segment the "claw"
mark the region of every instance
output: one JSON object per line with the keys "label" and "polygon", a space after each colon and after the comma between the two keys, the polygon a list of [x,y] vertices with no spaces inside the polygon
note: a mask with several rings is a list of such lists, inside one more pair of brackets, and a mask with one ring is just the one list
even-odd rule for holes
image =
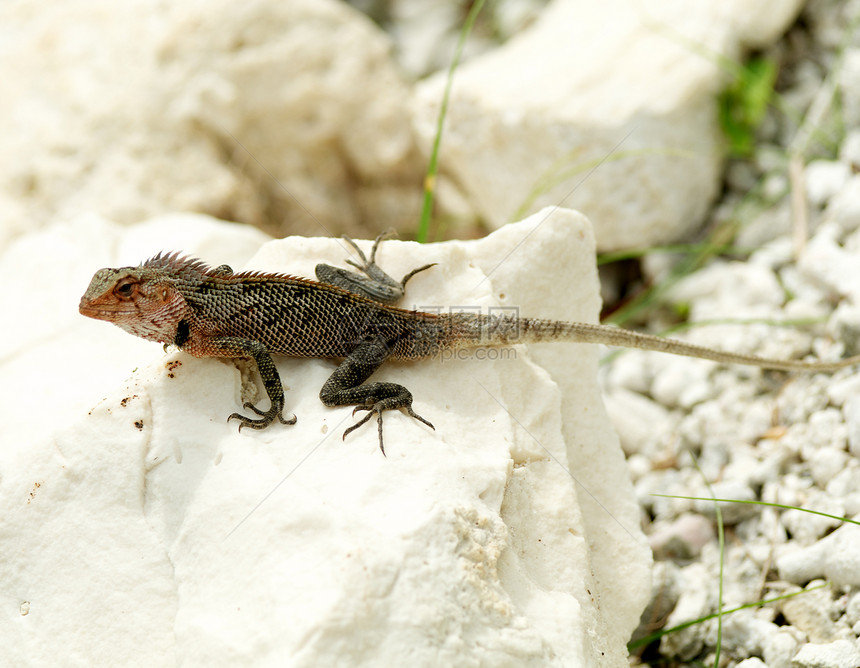
{"label": "claw", "polygon": [[[345,430],[341,440],[345,440],[346,436],[369,421],[375,413],[377,416],[379,443],[380,449],[383,455],[386,456],[384,448],[382,424],[383,424],[382,414],[385,409],[380,407],[380,401],[372,405],[359,405],[355,406],[352,412],[353,417],[359,410],[368,411],[367,415],[363,416],[360,420]],[[423,423],[435,431],[434,425],[418,414],[409,406],[402,406],[401,409],[405,411],[409,416]]]}
{"label": "claw", "polygon": [[375,256],[378,248],[382,240],[395,236],[396,236],[396,232],[394,228],[390,228],[380,233],[375,239],[372,247],[371,252],[370,264],[375,264]]}
{"label": "claw", "polygon": [[243,403],[243,408],[249,409],[255,413],[260,416],[265,416],[267,413],[257,408],[253,404],[249,402]]}
{"label": "claw", "polygon": [[243,407],[251,410],[262,418],[258,420],[237,413],[233,413],[227,417],[227,422],[234,419],[240,421],[239,432],[245,427],[260,430],[265,428],[269,425],[277,418],[281,424],[290,425],[294,424],[298,421],[295,415],[289,420],[285,419],[281,414],[280,409],[276,412],[271,409],[265,412],[260,410],[247,401]]}
{"label": "claw", "polygon": [[405,289],[405,286],[408,280],[418,273],[424,271],[437,265],[439,263],[430,263],[421,267],[414,269],[406,274],[401,281],[401,287]]}
{"label": "claw", "polygon": [[404,407],[408,415],[413,418],[423,423],[435,431],[434,425],[427,420],[421,416],[414,412],[410,405],[406,407]]}
{"label": "claw", "polygon": [[354,240],[345,234],[341,237],[351,245],[361,260],[362,265],[350,259],[346,259],[345,262],[355,267],[364,273],[367,273],[370,266],[376,265],[375,257],[379,246],[382,241],[396,235],[396,232],[392,227],[380,233],[375,239],[371,250],[369,262],[364,253]]}
{"label": "claw", "polygon": [[[350,244],[361,260],[364,265],[367,265],[367,261],[366,257],[364,253],[354,240],[345,234],[341,236],[346,242]],[[357,268],[362,269],[362,267],[350,259],[346,259],[346,263],[353,265]],[[375,245],[374,250],[375,252]]]}

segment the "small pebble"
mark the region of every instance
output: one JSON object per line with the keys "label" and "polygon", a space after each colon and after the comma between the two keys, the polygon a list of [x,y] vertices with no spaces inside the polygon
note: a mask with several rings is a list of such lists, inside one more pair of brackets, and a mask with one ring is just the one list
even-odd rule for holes
{"label": "small pebble", "polygon": [[766,663],[769,668],[791,668],[791,660],[795,655],[801,644],[807,640],[806,635],[792,627],[781,627],[780,631],[767,639],[763,651],[763,657]]}
{"label": "small pebble", "polygon": [[656,526],[648,539],[655,557],[659,559],[675,559],[686,560],[696,556],[700,553],[703,546],[713,540],[716,535],[712,521],[700,515],[692,513],[685,513],[673,521],[663,526]]}
{"label": "small pebble", "polygon": [[814,160],[806,165],[805,174],[806,189],[808,201],[815,206],[821,206],[841,190],[847,182],[851,175],[850,165],[845,162],[824,160]]}
{"label": "small pebble", "polygon": [[860,586],[860,525],[846,524],[830,535],[834,536],[832,549],[828,550],[825,562],[825,577],[836,586],[846,585],[851,586]]}
{"label": "small pebble", "polygon": [[792,668],[857,668],[860,664],[860,651],[856,643],[848,640],[840,639],[829,643],[823,644],[810,643],[803,646],[792,659]]}
{"label": "small pebble", "polygon": [[[832,597],[830,589],[825,587],[812,590],[786,600],[780,601],[779,605],[785,618],[795,627],[806,633],[812,643],[828,643],[840,638],[850,632],[846,624],[837,624],[835,620],[839,615]],[[812,581],[808,588],[819,586],[822,581]]]}

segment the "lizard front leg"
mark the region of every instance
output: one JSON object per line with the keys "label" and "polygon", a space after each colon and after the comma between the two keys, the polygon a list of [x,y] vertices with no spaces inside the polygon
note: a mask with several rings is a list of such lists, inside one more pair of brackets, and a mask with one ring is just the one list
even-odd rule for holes
{"label": "lizard front leg", "polygon": [[360,410],[365,410],[369,413],[358,422],[345,430],[343,437],[364,424],[376,413],[377,418],[380,450],[385,454],[383,441],[382,422],[382,411],[393,409],[402,409],[409,415],[435,430],[431,423],[412,410],[412,395],[404,386],[389,382],[375,382],[361,385],[388,357],[390,349],[389,343],[382,338],[364,341],[338,366],[320,390],[320,399],[327,406],[357,405],[352,414]]}
{"label": "lizard front leg", "polygon": [[428,264],[410,271],[398,282],[379,267],[375,260],[376,253],[381,241],[391,236],[392,230],[380,234],[375,240],[368,261],[364,253],[352,239],[345,235],[343,237],[355,250],[360,259],[360,263],[347,259],[347,263],[357,268],[362,274],[323,263],[316,265],[315,272],[318,280],[347,290],[385,304],[393,304],[402,298],[406,283],[416,274],[432,267],[435,263]]}
{"label": "lizard front leg", "polygon": [[249,418],[238,413],[234,413],[227,417],[228,421],[235,419],[240,421],[239,430],[243,427],[249,427],[255,429],[262,429],[268,426],[276,419],[283,424],[295,424],[296,419],[295,415],[289,421],[283,417],[284,397],[283,386],[271,356],[265,346],[258,341],[251,340],[234,337],[216,337],[209,342],[210,354],[227,357],[246,357],[254,360],[271,404],[267,411],[262,411],[247,401],[242,405],[258,415],[260,419]]}

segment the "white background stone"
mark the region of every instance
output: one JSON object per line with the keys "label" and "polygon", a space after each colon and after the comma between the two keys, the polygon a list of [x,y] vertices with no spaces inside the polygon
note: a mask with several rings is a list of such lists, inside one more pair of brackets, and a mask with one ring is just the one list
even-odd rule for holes
{"label": "white background stone", "polygon": [[416,223],[423,163],[415,150],[407,107],[408,87],[390,59],[390,40],[363,15],[335,0],[269,0],[154,3],[144,0],[56,3],[44,1],[1,3],[0,77],[0,155],[0,242],[31,226],[92,211],[125,224],[171,211],[196,211],[264,226],[281,234],[297,230],[324,236],[370,229],[370,236],[390,224],[406,230]]}
{"label": "white background stone", "polygon": [[[718,187],[720,158],[715,96],[723,84],[719,58],[738,59],[743,44],[763,46],[777,37],[799,11],[801,1],[761,2],[711,0],[693,3],[677,0],[643,4],[630,0],[599,2],[554,0],[531,27],[500,48],[462,65],[455,78],[441,155],[442,170],[466,196],[477,213],[493,228],[515,219],[519,208],[527,203],[526,213],[554,203],[582,210],[595,222],[598,245],[602,250],[651,245],[679,238],[697,227]],[[445,79],[441,73],[418,85],[414,107],[417,131],[426,153],[431,145]],[[538,190],[539,197],[529,203],[530,195]]]}

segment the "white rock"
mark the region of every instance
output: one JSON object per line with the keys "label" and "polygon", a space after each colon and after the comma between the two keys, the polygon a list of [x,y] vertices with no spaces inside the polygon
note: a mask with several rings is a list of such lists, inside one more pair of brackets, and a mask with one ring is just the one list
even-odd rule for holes
{"label": "white rock", "polygon": [[724,650],[728,651],[735,656],[760,656],[769,638],[777,633],[779,627],[771,622],[757,617],[753,610],[742,610],[725,617],[723,621],[723,633],[722,638]]}
{"label": "white rock", "polygon": [[659,469],[650,471],[638,479],[635,486],[639,503],[645,510],[650,510],[657,520],[670,520],[692,509],[694,502],[683,498],[670,498],[674,496],[690,496],[691,487],[688,483],[686,474],[680,471],[671,469]]}
{"label": "white rock", "polygon": [[856,457],[860,456],[860,396],[852,396],[843,404],[843,412],[846,424],[849,449],[852,455]]}
{"label": "white rock", "polygon": [[769,668],[791,668],[791,661],[802,641],[806,641],[806,635],[792,627],[781,627],[781,630],[768,638],[765,643],[763,650],[763,657],[766,663]]}
{"label": "white rock", "polygon": [[828,205],[825,211],[825,220],[836,222],[845,233],[860,228],[860,174],[855,174],[833,198]]}
{"label": "white rock", "polygon": [[735,668],[768,668],[764,661],[763,661],[756,656],[751,656],[750,658],[746,659],[735,664]]}
{"label": "white rock", "polygon": [[618,386],[639,394],[647,395],[650,391],[654,373],[654,359],[661,357],[646,351],[636,350],[623,350],[612,360],[612,364],[606,365],[600,369],[606,380],[605,384],[610,387]]}
{"label": "white rock", "polygon": [[844,50],[842,63],[839,72],[840,89],[845,117],[845,127],[860,127],[860,46],[852,45]]}
{"label": "white rock", "polygon": [[850,374],[833,380],[827,387],[827,394],[830,401],[836,406],[843,407],[848,400],[855,397],[860,397],[860,374]]}
{"label": "white rock", "polygon": [[647,446],[657,440],[657,435],[667,432],[671,422],[666,408],[642,395],[622,388],[618,388],[607,393],[604,398],[608,414],[618,435],[625,454],[629,455],[643,451]]}
{"label": "white rock", "polygon": [[[850,492],[844,496],[841,500],[845,509],[845,517],[853,517],[860,514],[860,492]],[[856,471],[854,471],[852,489],[858,489]],[[830,494],[830,485],[828,485],[828,491]],[[839,488],[835,485],[833,486],[837,488]]]}
{"label": "white rock", "polygon": [[834,539],[832,545],[832,549],[828,551],[825,566],[824,575],[836,586],[860,586],[860,527],[853,525],[844,525],[834,532]]}
{"label": "white rock", "polygon": [[652,470],[651,462],[648,457],[640,454],[634,454],[627,457],[627,462],[631,477],[634,482],[639,480],[643,476]]}
{"label": "white rock", "polygon": [[826,643],[846,636],[849,630],[844,622],[835,622],[839,614],[829,588],[821,588],[822,581],[811,581],[808,588],[819,587],[797,596],[780,601],[778,605],[783,615],[790,624],[808,635],[810,641],[814,643]]}
{"label": "white rock", "polygon": [[687,560],[695,557],[700,553],[703,546],[713,540],[716,535],[712,521],[698,514],[686,513],[667,524],[655,523],[648,541],[657,559],[674,559]]}
{"label": "white rock", "polygon": [[852,129],[847,131],[840,146],[839,153],[840,159],[850,164],[860,165],[860,129]]}
{"label": "white rock", "polygon": [[[794,540],[807,545],[818,539],[827,532],[840,524],[838,520],[825,516],[794,509],[790,509],[783,512],[781,518],[782,523],[791,534]],[[831,498],[826,494],[817,490],[812,490],[801,505],[806,509],[836,516],[841,516],[845,509],[838,499]]]}
{"label": "white rock", "polygon": [[[682,589],[677,605],[666,620],[666,627],[671,627],[700,618],[712,612],[716,590],[711,585],[711,578],[706,566],[701,563],[694,563],[681,570]],[[709,622],[693,625],[662,637],[660,643],[660,651],[663,656],[677,657],[682,660],[688,660],[701,652],[708,634]]]}
{"label": "white rock", "polygon": [[[711,487],[714,498],[741,501],[755,500],[756,496],[752,489],[747,485],[735,480],[726,480],[713,483]],[[723,520],[726,524],[734,524],[754,515],[760,511],[756,505],[744,503],[718,502],[719,507]],[[715,517],[716,512],[714,501],[695,501],[695,507],[697,511],[708,517]],[[711,496],[706,489],[700,496],[705,497]]]}
{"label": "white rock", "polygon": [[855,643],[845,640],[837,640],[831,643],[821,644],[812,643],[802,646],[792,660],[792,668],[855,668],[860,665],[860,650]]}
{"label": "white rock", "polygon": [[811,461],[821,448],[845,448],[847,444],[848,432],[842,421],[842,413],[836,408],[823,408],[810,413],[803,422],[797,422],[789,426],[781,439],[783,447],[801,455],[804,461]]}
{"label": "white rock", "polygon": [[791,300],[784,304],[783,318],[816,319],[825,320],[833,311],[831,303],[832,293],[824,286],[809,280],[808,276],[798,270],[793,259],[784,264],[779,270],[778,275],[781,289],[792,296]]}
{"label": "white rock", "polygon": [[[716,319],[770,318],[781,319],[786,317],[783,311],[784,292],[774,271],[764,263],[716,262],[678,282],[671,289],[667,298],[673,302],[689,303],[690,307],[690,319],[695,322],[705,322]],[[776,328],[763,324],[747,324],[727,323],[692,328],[688,335],[693,342],[704,346],[737,352],[744,352],[773,357],[789,357],[808,350],[808,338],[788,328]]]}
{"label": "white rock", "polygon": [[[232,364],[171,352],[75,314],[75,306],[94,269],[125,260],[131,235],[143,246],[165,241],[164,222],[137,228],[127,236],[116,226],[86,220],[22,240],[0,257],[0,271],[12,272],[40,298],[30,312],[43,311],[41,327],[0,364],[0,388],[15,387],[0,403],[0,498],[3,599],[18,621],[4,625],[0,665],[57,664],[72,656],[87,664],[273,665],[289,658],[293,665],[458,663],[627,666],[625,643],[648,599],[650,553],[641,533],[622,454],[598,397],[595,354],[586,347],[557,345],[517,350],[517,359],[448,361],[385,367],[381,376],[410,385],[418,410],[437,424],[434,432],[397,413],[385,416],[387,459],[380,455],[373,427],[340,438],[351,411],[322,407],[316,393],[335,365],[325,360],[277,359],[297,425],[241,434],[224,419],[241,404],[240,375]],[[390,242],[380,250],[380,263],[395,274],[434,259],[441,265],[409,284],[409,300],[419,304],[509,305],[539,316],[593,319],[597,312],[597,285],[587,220],[570,212],[555,210],[481,240],[430,246]],[[319,260],[342,264],[346,249],[336,240],[292,238],[268,244],[248,266],[309,274]],[[211,257],[242,267],[245,230],[240,228]],[[0,292],[0,309],[16,307],[23,298],[14,290]],[[23,316],[2,334],[17,340],[29,326]],[[522,241],[527,252],[508,254]]]}
{"label": "white rock", "polygon": [[713,396],[713,385],[709,381],[709,377],[714,368],[715,363],[704,360],[694,359],[683,357],[667,356],[654,362],[657,371],[651,387],[651,394],[660,404],[670,407],[681,406],[689,408]]}
{"label": "white rock", "polygon": [[825,447],[817,449],[813,456],[809,461],[811,474],[816,484],[823,488],[836,476],[843,471],[849,456],[844,450],[833,447]]}
{"label": "white rock", "polygon": [[[828,402],[826,389],[830,382],[830,376],[821,374],[813,375],[796,374],[781,388],[777,403],[778,417],[779,423],[791,425],[787,435],[782,440],[786,444],[792,435],[805,436],[809,431],[805,423],[813,413],[827,408]],[[803,443],[796,443],[796,450],[799,450]]]}
{"label": "white rock", "polygon": [[831,496],[837,498],[842,502],[846,504],[846,516],[853,516],[855,513],[847,509],[848,507],[847,502],[856,494],[860,491],[860,462],[855,458],[848,459],[844,468],[830,479],[825,486],[825,492]]}
{"label": "white rock", "polygon": [[[828,321],[827,328],[828,333],[834,340],[837,346],[842,346],[840,351],[843,356],[847,354],[856,354],[860,349],[860,301],[854,301],[860,294],[852,290],[851,299],[841,301],[833,311]],[[855,257],[860,257],[860,248],[854,252]],[[860,235],[857,240],[860,241]]]}
{"label": "white rock", "polygon": [[741,661],[736,664],[736,668],[769,668],[760,658],[756,657],[750,657]]}
{"label": "white rock", "polygon": [[776,565],[781,579],[797,584],[804,584],[815,578],[822,577],[825,573],[827,552],[830,547],[829,543],[824,539],[806,547],[800,547],[795,544],[790,544],[780,552],[776,560]]}
{"label": "white rock", "polygon": [[749,486],[760,485],[763,481],[762,472],[769,469],[772,464],[762,467],[761,454],[755,448],[740,441],[731,448],[731,459],[724,469],[724,478],[738,481]]}
{"label": "white rock", "polygon": [[[597,224],[598,247],[605,250],[655,244],[678,238],[698,225],[718,187],[721,143],[714,95],[724,84],[719,58],[737,58],[744,43],[768,44],[791,22],[803,3],[793,0],[779,3],[736,1],[687,2],[672,0],[645,5],[629,0],[594,3],[560,0],[549,4],[536,23],[502,47],[462,65],[455,77],[441,156],[443,169],[466,193],[479,215],[494,227],[516,218],[518,210],[532,211],[546,205],[574,206],[586,212]],[[426,152],[432,143],[444,82],[441,72],[418,86],[414,103],[416,129]]]}
{"label": "white rock", "polygon": [[810,452],[816,449],[833,448],[843,449],[847,444],[847,433],[842,420],[842,413],[838,408],[829,407],[811,414],[808,423],[808,436],[809,442],[805,452]]}
{"label": "white rock", "polygon": [[[327,0],[252,1],[248,2],[178,0],[167,8],[142,0],[119,3],[103,0],[58,4],[45,1],[0,3],[0,22],[15,39],[4,39],[0,47],[1,97],[0,186],[24,207],[30,226],[92,210],[125,223],[172,210],[199,211],[267,226],[273,230],[311,230],[318,235],[358,229],[361,222],[372,221],[370,230],[409,220],[417,211],[422,163],[415,149],[407,107],[408,87],[390,59],[390,41],[371,22],[344,3]],[[6,206],[0,208],[0,243],[16,223]]]}
{"label": "white rock", "polygon": [[793,454],[775,440],[761,439],[756,443],[756,447],[760,449],[761,460],[751,468],[747,476],[747,483],[756,486],[764,485],[762,496],[762,500],[766,500],[764,494],[770,482],[778,480],[788,464],[793,458]]}
{"label": "white rock", "polygon": [[842,231],[833,223],[827,222],[820,225],[817,232],[810,240],[799,260],[799,266],[807,275],[827,285],[834,293],[851,297],[855,303],[860,303],[860,268],[857,261],[857,256],[843,248],[838,241]]}
{"label": "white rock", "polygon": [[839,161],[821,160],[814,160],[805,166],[805,183],[808,200],[813,205],[820,206],[824,204],[844,187],[851,175],[851,169],[848,163]]}
{"label": "white rock", "polygon": [[857,624],[860,620],[860,592],[856,592],[851,595],[846,607],[845,614],[847,622],[852,625]]}
{"label": "white rock", "polygon": [[775,546],[786,543],[787,537],[786,533],[779,521],[779,516],[775,508],[760,506],[758,514],[738,524],[735,528],[736,533],[742,541],[752,560],[759,564],[771,563],[773,559]]}
{"label": "white rock", "polygon": [[[792,228],[792,217],[790,203],[785,200],[781,200],[775,204],[751,215],[749,223],[744,225],[738,232],[736,239],[738,247],[760,249],[764,246],[783,242],[789,249],[788,255],[793,258],[794,254],[790,236]],[[731,208],[726,215],[734,215]],[[737,207],[738,203],[733,204]]]}
{"label": "white rock", "polygon": [[860,586],[860,527],[852,524],[844,524],[810,546],[798,550],[790,546],[777,558],[776,563],[781,578],[791,582],[802,584],[818,577],[825,577],[836,586]]}

